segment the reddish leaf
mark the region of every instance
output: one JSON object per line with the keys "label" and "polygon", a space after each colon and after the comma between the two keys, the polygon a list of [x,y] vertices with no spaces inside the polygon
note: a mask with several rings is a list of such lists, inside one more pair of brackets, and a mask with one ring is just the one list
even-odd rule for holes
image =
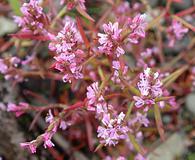
{"label": "reddish leaf", "polygon": [[79,31],[85,44],[86,48],[89,48],[90,46],[90,44],[86,36],[82,26],[81,21],[79,17],[76,18],[76,19]]}
{"label": "reddish leaf", "polygon": [[20,39],[28,39],[35,40],[46,41],[50,40],[50,37],[46,35],[35,35],[30,32],[21,32],[14,34],[10,34],[10,36]]}

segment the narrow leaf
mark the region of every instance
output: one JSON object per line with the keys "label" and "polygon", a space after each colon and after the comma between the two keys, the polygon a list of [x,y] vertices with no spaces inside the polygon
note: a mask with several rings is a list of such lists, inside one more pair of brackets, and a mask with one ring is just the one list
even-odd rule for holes
{"label": "narrow leaf", "polygon": [[159,106],[156,104],[154,106],[154,114],[155,118],[158,131],[162,141],[164,141],[165,140],[164,129],[163,130],[163,125],[160,112]]}
{"label": "narrow leaf", "polygon": [[33,35],[35,34],[28,32],[30,33],[24,32],[20,32],[15,34],[10,34],[10,36],[20,39],[28,39],[35,40],[46,41],[51,39],[49,36],[45,35]]}
{"label": "narrow leaf", "polygon": [[82,23],[79,17],[76,18],[78,28],[82,38],[84,42],[87,49],[90,47],[90,44],[85,34],[84,30],[82,26]]}

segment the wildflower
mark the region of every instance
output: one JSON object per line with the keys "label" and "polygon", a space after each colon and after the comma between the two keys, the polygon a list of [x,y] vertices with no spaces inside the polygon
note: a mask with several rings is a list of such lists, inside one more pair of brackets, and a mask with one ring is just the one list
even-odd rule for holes
{"label": "wildflower", "polygon": [[51,123],[53,122],[54,118],[53,114],[52,113],[50,109],[45,119],[46,123],[52,124]]}
{"label": "wildflower", "polygon": [[102,121],[103,127],[101,126],[99,126],[97,131],[98,133],[98,137],[101,138],[100,144],[101,143],[105,145],[105,146],[108,145],[110,146],[113,145],[115,146],[118,142],[120,139],[124,139],[127,135],[127,133],[129,130],[127,126],[126,126],[122,123],[124,119],[124,113],[121,112],[117,117],[113,119],[111,118],[109,112],[108,114],[104,114]]}
{"label": "wildflower", "polygon": [[98,100],[98,99],[102,100],[101,99],[103,100],[103,98],[100,93],[100,89],[98,85],[98,82],[95,82],[93,83],[89,86],[87,88],[87,94],[88,104],[89,106],[95,104]]}
{"label": "wildflower", "polygon": [[44,148],[50,148],[54,146],[56,146],[52,143],[51,139],[54,133],[52,132],[47,132],[42,135],[44,143]]}
{"label": "wildflower", "polygon": [[142,156],[142,155],[138,153],[135,157],[134,160],[148,160]]}
{"label": "wildflower", "polygon": [[128,37],[128,41],[132,43],[137,44],[139,39],[140,38],[144,38],[145,36],[145,29],[147,24],[146,21],[146,14],[140,14],[136,15],[133,19],[129,19],[128,26],[130,27],[131,31],[131,32]]}
{"label": "wildflower", "polygon": [[0,59],[0,72],[1,74],[5,74],[8,70],[8,66],[5,64],[3,59]]}
{"label": "wildflower", "polygon": [[121,35],[122,29],[119,29],[119,25],[118,22],[115,22],[113,25],[110,21],[109,24],[104,24],[103,27],[105,34],[99,33],[98,34],[100,46],[98,47],[100,51],[100,52],[104,53],[108,55],[112,55],[113,53],[118,57],[123,54],[125,53],[125,52],[121,46],[120,47]]}
{"label": "wildflower", "polygon": [[135,123],[142,124],[146,127],[148,127],[149,121],[146,116],[148,115],[144,114],[143,114],[139,112],[136,112],[136,116],[132,119],[129,121],[130,126],[131,125],[134,125]]}
{"label": "wildflower", "polygon": [[162,88],[162,83],[159,78],[159,73],[157,72],[153,73],[150,68],[146,68],[143,73],[140,74],[140,79],[138,83],[137,84],[139,90],[141,94],[141,96],[133,96],[133,97],[135,101],[135,105],[137,108],[141,108],[141,107],[145,106],[145,111],[149,110],[148,109],[148,107],[153,106],[151,105],[155,104],[155,100],[154,99],[158,97],[162,96],[163,93]]}
{"label": "wildflower", "polygon": [[10,63],[15,67],[16,67],[20,64],[21,60],[17,57],[13,57],[10,59]]}
{"label": "wildflower", "polygon": [[183,38],[184,34],[186,34],[188,32],[188,28],[183,27],[181,23],[176,21],[177,20],[173,20],[172,23],[172,24],[167,30],[169,42],[169,46],[172,47],[174,46],[176,40],[181,40]]}
{"label": "wildflower", "polygon": [[54,68],[63,73],[64,74],[63,79],[64,82],[69,82],[71,83],[73,79],[81,79],[83,78],[82,69],[82,63],[85,55],[83,51],[77,47],[82,44],[82,39],[80,34],[76,27],[76,23],[71,20],[66,22],[64,27],[62,31],[59,32],[56,38],[52,40],[52,41],[49,45],[49,49],[56,52],[57,54],[58,55],[53,58],[57,61],[54,64]]}
{"label": "wildflower", "polygon": [[21,102],[17,105],[13,103],[8,103],[7,107],[7,111],[10,112],[15,112],[16,116],[17,117],[18,117],[25,113],[28,108],[29,108],[29,104],[28,104],[24,102]]}
{"label": "wildflower", "polygon": [[112,77],[111,78],[112,81],[118,84],[122,85],[122,88],[125,87],[121,84],[121,80],[120,76],[124,79],[128,81],[129,80],[129,76],[127,74],[128,70],[128,66],[121,65],[119,61],[113,61],[112,64],[112,68],[114,69],[114,73]]}
{"label": "wildflower", "polygon": [[24,148],[28,149],[31,153],[36,153],[36,151],[37,145],[36,140],[34,140],[30,142],[20,143],[20,145],[23,149]]}
{"label": "wildflower", "polygon": [[22,17],[14,16],[15,22],[19,25],[17,26],[22,27],[22,30],[25,31],[32,31],[34,35],[35,34],[47,34],[46,26],[48,25],[48,19],[44,13],[43,12],[43,8],[39,5],[39,1],[35,0],[30,0],[30,2],[28,3],[24,3],[20,10],[23,14],[23,16]]}
{"label": "wildflower", "polygon": [[82,39],[80,34],[76,26],[75,22],[70,19],[69,20],[65,22],[65,26],[64,27],[57,35],[52,41],[49,45],[49,49],[52,51],[56,51],[57,54],[63,53],[67,51],[72,51],[74,47],[75,49],[77,46],[78,45],[82,43]]}
{"label": "wildflower", "polygon": [[155,54],[157,54],[158,50],[158,48],[154,47],[152,48],[148,48],[144,51],[140,53],[140,58],[138,59],[137,66],[142,68],[143,67],[145,68],[150,67],[154,67],[156,63],[156,60],[154,58]]}
{"label": "wildflower", "polygon": [[85,4],[85,0],[61,0],[61,4],[62,4],[66,3],[68,11],[69,10],[71,10],[77,6],[79,6],[81,9],[86,10]]}
{"label": "wildflower", "polygon": [[72,125],[71,124],[70,122],[67,122],[63,120],[61,120],[59,128],[63,129],[61,130],[66,130],[68,126]]}

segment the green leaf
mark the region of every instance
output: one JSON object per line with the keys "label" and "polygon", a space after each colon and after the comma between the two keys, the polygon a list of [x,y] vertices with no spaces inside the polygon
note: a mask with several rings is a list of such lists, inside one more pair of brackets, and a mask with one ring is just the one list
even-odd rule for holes
{"label": "green leaf", "polygon": [[155,118],[158,131],[160,135],[162,141],[166,140],[165,139],[164,131],[163,126],[162,120],[159,107],[156,103],[154,106],[154,114]]}
{"label": "green leaf", "polygon": [[20,2],[19,0],[8,0],[9,3],[11,8],[13,11],[17,16],[21,16],[22,14],[20,10],[20,5],[21,7]]}

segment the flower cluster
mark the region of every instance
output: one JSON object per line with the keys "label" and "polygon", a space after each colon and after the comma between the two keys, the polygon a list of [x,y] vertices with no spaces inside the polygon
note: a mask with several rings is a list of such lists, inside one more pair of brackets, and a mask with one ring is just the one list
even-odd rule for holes
{"label": "flower cluster", "polygon": [[46,34],[48,33],[46,28],[47,28],[48,23],[48,19],[46,15],[43,12],[43,8],[39,5],[39,1],[35,0],[30,0],[30,2],[28,3],[24,3],[22,7],[21,6],[21,11],[23,15],[22,17],[17,16],[13,17],[15,18],[15,22],[20,26],[18,27],[22,27],[22,31],[26,31],[24,32],[30,31],[34,33],[32,34]]}
{"label": "flower cluster", "polygon": [[[93,84],[87,87],[87,89],[88,109],[96,112],[96,118],[102,121],[103,126],[99,126],[97,131],[98,133],[98,137],[102,139],[101,140],[100,143],[111,146],[112,145],[116,145],[120,139],[124,139],[126,136],[126,135],[129,130],[128,128],[123,121],[124,121],[125,115],[122,111],[118,116],[115,114],[111,114],[111,113],[113,109],[112,105],[107,104],[104,99],[99,88],[98,83],[99,82],[94,82]],[[113,115],[113,119],[112,117]]]}
{"label": "flower cluster", "polygon": [[74,79],[81,79],[83,78],[82,69],[82,65],[81,65],[85,56],[84,51],[80,49],[79,50],[79,45],[83,44],[82,43],[82,39],[80,34],[78,30],[77,29],[75,22],[70,19],[69,20],[68,22],[67,20],[64,27],[52,41],[49,45],[49,49],[52,51],[54,51],[58,54],[53,58],[57,61],[54,64],[54,68],[64,74],[63,79],[64,82],[71,82],[73,78]]}
{"label": "flower cluster", "polygon": [[19,72],[17,72],[17,70],[18,66],[19,66],[23,65],[23,61],[20,58],[16,57],[10,57],[12,58],[4,59],[0,59],[0,73],[3,74],[5,79],[8,80],[12,80],[16,82],[22,82],[24,79],[23,75]]}
{"label": "flower cluster", "polygon": [[135,126],[136,124],[140,124],[138,125],[142,124],[146,127],[148,127],[149,121],[147,117],[146,116],[148,115],[144,114],[140,113],[141,112],[136,112],[135,117],[134,117],[127,123],[131,126]]}
{"label": "flower cluster", "polygon": [[123,65],[118,61],[113,61],[112,63],[112,67],[114,70],[113,76],[111,78],[112,81],[117,84],[120,84],[123,89],[124,87],[125,86],[121,83],[121,79],[120,77],[124,78],[123,79],[128,81],[130,78],[128,75],[128,66],[124,65]]}
{"label": "flower cluster", "polygon": [[121,36],[122,29],[119,29],[119,23],[117,22],[116,21],[113,25],[110,21],[108,24],[104,24],[103,27],[105,34],[101,33],[98,33],[99,40],[98,38],[98,40],[100,44],[100,46],[98,47],[101,53],[104,53],[108,55],[119,57],[119,56],[124,54],[125,52],[122,47],[120,43],[121,42],[122,34]]}
{"label": "flower cluster", "polygon": [[137,108],[140,108],[144,106],[146,108],[143,110],[147,111],[151,105],[155,104],[155,98],[162,96],[163,93],[162,88],[162,83],[159,78],[159,73],[157,72],[153,73],[150,68],[148,68],[144,70],[144,72],[140,74],[140,80],[137,84],[139,90],[141,95],[139,96],[135,96],[133,97],[136,102],[135,104]]}
{"label": "flower cluster", "polygon": [[16,116],[17,117],[18,117],[25,113],[29,108],[29,104],[28,104],[24,102],[21,102],[17,105],[13,103],[8,103],[7,107],[7,111],[10,112],[14,112]]}
{"label": "flower cluster", "polygon": [[145,68],[150,67],[154,67],[156,65],[156,61],[154,57],[155,57],[155,56],[158,52],[158,48],[154,47],[152,48],[148,48],[144,51],[140,53],[140,57],[137,62],[137,66],[141,68],[143,67]]}
{"label": "flower cluster", "polygon": [[117,117],[113,118],[109,117],[111,116],[109,113],[104,115],[102,120],[103,126],[99,126],[97,131],[98,133],[98,137],[101,138],[100,144],[101,143],[103,143],[106,147],[106,145],[110,146],[113,145],[115,146],[118,142],[121,139],[125,139],[127,136],[127,132],[129,131],[128,127],[123,124],[124,119],[125,117],[125,115],[122,111]]}
{"label": "flower cluster", "polygon": [[128,37],[128,41],[132,43],[136,44],[138,43],[140,38],[144,38],[145,36],[145,29],[147,24],[146,19],[146,14],[137,14],[133,19],[129,18],[128,23],[129,28],[130,26],[131,32]]}
{"label": "flower cluster", "polygon": [[167,30],[169,42],[169,46],[172,47],[174,46],[176,40],[181,40],[186,33],[188,32],[188,28],[186,28],[179,22],[175,20],[174,21],[173,19],[172,24]]}
{"label": "flower cluster", "polygon": [[5,63],[3,59],[0,59],[0,72],[1,74],[5,74],[8,70],[8,67]]}
{"label": "flower cluster", "polygon": [[38,146],[42,143],[43,143],[44,148],[50,148],[54,146],[55,146],[53,142],[51,140],[54,135],[57,131],[57,129],[58,127],[64,130],[69,126],[72,124],[70,122],[66,122],[58,117],[54,117],[50,109],[45,119],[47,123],[49,123],[48,129],[44,133],[39,136],[34,140],[30,142],[20,143],[21,147],[28,149],[31,153],[36,153],[36,150]]}
{"label": "flower cluster", "polygon": [[85,0],[61,0],[61,4],[65,4],[64,3],[67,5],[67,9],[70,10],[71,10],[76,7],[79,6],[81,9],[86,10],[85,4]]}

